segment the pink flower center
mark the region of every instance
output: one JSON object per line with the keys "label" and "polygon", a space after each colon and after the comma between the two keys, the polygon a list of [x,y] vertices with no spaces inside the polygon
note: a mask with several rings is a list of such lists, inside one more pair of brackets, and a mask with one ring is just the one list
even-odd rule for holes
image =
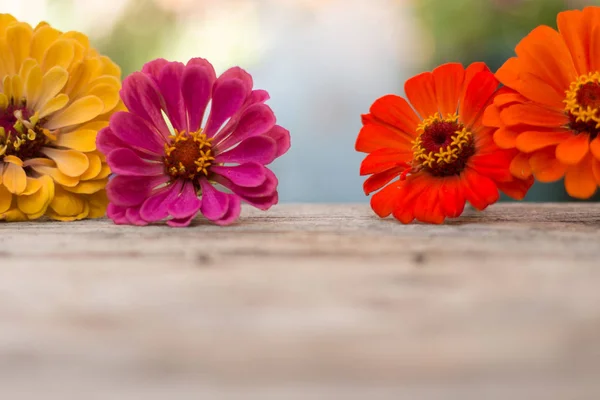
{"label": "pink flower center", "polygon": [[38,117],[26,108],[17,106],[11,103],[4,109],[0,110],[0,157],[7,156],[15,156],[23,160],[40,157],[45,157],[40,152],[41,148],[46,144],[52,136],[49,132],[42,129],[38,126]]}
{"label": "pink flower center", "polygon": [[205,134],[201,130],[194,132],[177,132],[169,144],[165,145],[165,154],[164,159],[165,169],[168,174],[175,178],[195,179],[204,176],[208,176],[210,167],[215,159],[212,146],[213,138],[207,138]]}

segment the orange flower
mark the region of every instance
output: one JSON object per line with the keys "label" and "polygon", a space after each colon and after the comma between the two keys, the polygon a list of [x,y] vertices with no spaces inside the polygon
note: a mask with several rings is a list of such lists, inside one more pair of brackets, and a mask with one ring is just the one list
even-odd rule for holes
{"label": "orange flower", "polygon": [[363,127],[358,136],[356,144],[356,151],[369,153],[361,164],[360,175],[372,175],[363,183],[366,194],[382,189],[371,198],[371,207],[381,217],[392,215],[404,224],[416,220],[431,223],[442,223],[445,219],[460,216],[467,201],[480,211],[499,199],[498,189],[517,199],[522,199],[532,183],[532,179],[522,180],[514,178],[509,171],[509,166],[516,151],[499,149],[492,140],[493,129],[483,127],[481,121],[484,108],[493,100],[499,83],[484,63],[474,63],[466,69],[461,64],[451,63],[409,79],[405,85],[405,92],[416,113],[405,99],[390,94],[377,100],[372,106],[369,114],[363,115]]}
{"label": "orange flower", "polygon": [[589,198],[596,192],[600,177],[600,7],[590,7],[580,10],[561,12],[557,17],[559,32],[547,26],[538,26],[516,46],[516,56],[510,59],[498,70],[496,77],[508,88],[494,99],[494,103],[485,111],[484,124],[496,128],[494,139],[498,146],[507,149],[517,149],[521,152],[513,161],[510,167],[512,173],[518,178],[526,178],[532,175],[541,182],[550,182],[565,177],[565,187],[570,196],[583,199]]}

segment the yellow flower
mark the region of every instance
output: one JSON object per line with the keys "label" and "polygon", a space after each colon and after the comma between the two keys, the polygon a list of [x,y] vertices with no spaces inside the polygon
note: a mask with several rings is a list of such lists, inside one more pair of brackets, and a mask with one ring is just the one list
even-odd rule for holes
{"label": "yellow flower", "polygon": [[96,148],[97,131],[107,126],[113,112],[124,108],[119,98],[120,82],[120,68],[106,56],[102,56],[90,46],[88,38],[79,32],[61,32],[44,23],[39,24],[35,29],[7,14],[0,15],[0,218],[9,221],[32,220],[45,215],[51,218],[65,221],[104,216],[107,203],[105,188],[110,172],[104,157]]}

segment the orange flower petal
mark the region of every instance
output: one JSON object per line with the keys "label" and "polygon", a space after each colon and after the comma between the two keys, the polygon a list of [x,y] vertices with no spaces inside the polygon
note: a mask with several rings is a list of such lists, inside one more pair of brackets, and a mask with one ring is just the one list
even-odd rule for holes
{"label": "orange flower petal", "polygon": [[458,105],[465,73],[464,67],[459,63],[447,63],[433,70],[432,74],[434,79],[436,98],[440,113],[444,116],[448,114],[455,114],[458,109]]}
{"label": "orange flower petal", "polygon": [[539,77],[550,85],[556,90],[561,92],[569,88],[570,85],[578,76],[569,51],[561,35],[553,29],[544,25],[537,27],[516,46],[515,51],[523,67],[523,71],[531,73]]}
{"label": "orange flower petal", "polygon": [[415,219],[414,209],[415,207],[415,201],[419,201],[424,190],[426,190],[432,183],[434,178],[424,173],[420,173],[409,177],[404,181],[400,182],[401,190],[394,208],[393,213],[394,217],[404,224],[409,223]]}
{"label": "orange flower petal", "polygon": [[555,152],[551,149],[547,149],[545,150],[536,152],[529,158],[529,164],[534,175],[537,180],[544,183],[554,182],[562,178],[566,172],[567,166],[559,161],[555,156]]}
{"label": "orange flower petal", "polygon": [[520,85],[520,80],[519,76],[522,69],[522,64],[520,60],[516,57],[511,57],[500,67],[496,73],[496,77],[502,84],[514,89]]}
{"label": "orange flower petal", "polygon": [[383,125],[371,124],[366,124],[360,131],[355,145],[356,151],[369,153],[384,148],[391,148],[403,151],[411,151],[412,147],[412,143],[405,135],[398,131],[395,131]]}
{"label": "orange flower petal", "polygon": [[383,148],[385,149],[380,149],[373,152],[366,157],[361,164],[360,171],[360,175],[366,175],[380,172],[399,166],[399,164],[409,162],[413,156],[413,151],[400,151],[395,149]]}
{"label": "orange flower petal", "polygon": [[590,142],[590,150],[594,157],[598,160],[600,160],[600,137],[596,137],[595,139]]}
{"label": "orange flower petal", "polygon": [[421,121],[408,103],[404,98],[394,95],[386,95],[376,100],[371,107],[370,111],[373,117],[380,121],[404,132],[413,138],[416,136],[416,130],[418,125]]}
{"label": "orange flower petal", "polygon": [[532,173],[532,171],[529,160],[530,156],[525,153],[518,153],[513,159],[509,167],[511,174],[515,177],[521,179],[526,179],[530,177]]}
{"label": "orange flower petal", "polygon": [[592,158],[589,154],[581,163],[568,167],[565,176],[565,187],[569,195],[575,198],[582,199],[587,199],[594,195],[598,186],[593,171]]}
{"label": "orange flower petal", "polygon": [[593,159],[592,162],[592,170],[595,178],[598,185],[600,185],[600,161],[596,159]]}
{"label": "orange flower petal", "polygon": [[368,195],[371,193],[380,189],[387,184],[392,180],[397,177],[405,168],[393,168],[382,172],[374,174],[365,181],[363,185],[363,189],[366,195]]}
{"label": "orange flower petal", "polygon": [[519,103],[526,103],[527,99],[519,93],[515,92],[500,94],[494,98],[494,105],[499,108],[502,108],[508,105]]}
{"label": "orange flower petal", "polygon": [[591,33],[589,52],[589,59],[590,67],[591,71],[600,71],[600,25],[595,25]]}
{"label": "orange flower petal", "polygon": [[482,155],[474,155],[469,161],[468,165],[472,168],[476,170],[479,174],[487,176],[497,182],[500,181],[509,181],[513,179],[513,177],[509,169],[510,164],[515,155],[519,153],[515,151],[498,150],[494,152]]}
{"label": "orange flower petal", "polygon": [[398,183],[394,183],[385,187],[380,191],[372,196],[370,203],[373,210],[379,217],[384,218],[391,214],[397,202],[401,192],[401,190],[398,185]]}
{"label": "orange flower petal", "polygon": [[458,217],[463,213],[466,200],[461,187],[459,178],[455,176],[444,180],[440,188],[439,201],[441,210],[447,217],[452,218]]}
{"label": "orange flower petal", "polygon": [[501,118],[504,123],[509,126],[514,126],[526,124],[527,125],[545,127],[561,127],[567,124],[569,120],[567,116],[561,112],[552,110],[531,104],[516,104],[504,109],[501,113]]}
{"label": "orange flower petal", "polygon": [[556,158],[563,163],[569,165],[574,165],[580,163],[589,151],[589,135],[584,133],[572,135],[566,140],[559,144],[556,149]]}
{"label": "orange flower petal", "polygon": [[476,62],[469,65],[465,70],[465,77],[460,98],[460,102],[461,106],[465,101],[465,98],[467,90],[471,83],[471,82],[476,75],[482,72],[490,72],[490,71],[486,64],[482,62]]}
{"label": "orange flower petal", "polygon": [[494,141],[499,147],[504,149],[508,149],[516,147],[516,143],[519,133],[508,128],[504,127],[505,128],[500,128],[495,131],[493,137]]}
{"label": "orange flower petal", "polygon": [[429,72],[424,72],[406,81],[404,88],[407,98],[415,109],[420,115],[424,119],[434,115],[438,112],[438,107],[436,99],[436,95],[433,74]]}
{"label": "orange flower petal", "polygon": [[508,196],[516,200],[523,200],[534,182],[533,176],[528,179],[524,180],[518,179],[514,179],[508,182],[497,182],[498,189]]}
{"label": "orange flower petal", "polygon": [[438,199],[440,187],[440,181],[434,178],[429,186],[422,191],[414,205],[414,215],[416,220],[427,223],[438,224],[442,224],[445,218],[438,205]]}
{"label": "orange flower petal", "polygon": [[481,211],[491,204],[495,203],[499,198],[499,193],[496,184],[490,179],[475,172],[474,170],[467,168],[463,174],[464,179],[462,180],[465,196],[466,198],[473,207]]}
{"label": "orange flower petal", "polygon": [[582,12],[578,10],[572,10],[559,13],[557,19],[558,28],[570,52],[576,69],[581,76],[589,71],[589,64],[587,44],[589,40],[587,36]]}
{"label": "orange flower petal", "polygon": [[490,127],[494,127],[498,128],[502,126],[500,115],[500,109],[492,103],[485,109],[482,120],[483,125]]}
{"label": "orange flower petal", "polygon": [[462,120],[466,126],[472,126],[483,113],[485,106],[489,103],[492,96],[498,87],[499,83],[491,72],[484,71],[476,74],[471,80],[466,90],[460,109],[459,113]]}
{"label": "orange flower petal", "polygon": [[555,132],[557,131],[528,131],[520,134],[517,138],[516,143],[516,147],[521,151],[528,153],[550,146],[555,145],[567,140],[573,136],[572,133],[565,131]]}
{"label": "orange flower petal", "polygon": [[533,74],[525,72],[522,72],[520,76],[521,82],[515,89],[526,98],[533,101],[547,106],[554,109],[561,111],[564,109],[564,97],[565,99],[564,91],[558,91],[541,78]]}

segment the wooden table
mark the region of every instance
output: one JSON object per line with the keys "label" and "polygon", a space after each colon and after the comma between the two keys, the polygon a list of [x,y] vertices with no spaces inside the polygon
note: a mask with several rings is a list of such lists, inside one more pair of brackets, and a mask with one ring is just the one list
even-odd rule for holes
{"label": "wooden table", "polygon": [[282,205],[266,213],[245,209],[240,224],[225,229],[200,222],[188,229],[122,227],[105,220],[70,223],[0,224],[0,399],[118,400],[123,399],[244,399],[342,399],[579,400],[600,398],[600,204],[499,204],[482,213],[468,211],[464,217],[443,226],[401,225],[392,220],[378,220],[365,205]]}

